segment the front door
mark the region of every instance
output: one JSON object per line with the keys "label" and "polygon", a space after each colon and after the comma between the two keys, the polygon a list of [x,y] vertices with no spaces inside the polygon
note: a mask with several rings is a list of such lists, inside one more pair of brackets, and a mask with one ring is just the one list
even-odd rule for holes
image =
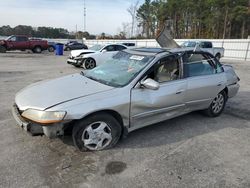
{"label": "front door", "polygon": [[131,128],[134,129],[155,123],[180,115],[185,113],[185,105],[184,101],[187,84],[187,80],[182,78],[180,67],[180,61],[174,57],[167,57],[160,60],[157,64],[157,66],[153,67],[151,71],[146,75],[144,79],[151,78],[158,82],[159,82],[160,86],[158,90],[153,90],[145,88],[140,87],[136,87],[131,90],[131,104],[130,117]]}

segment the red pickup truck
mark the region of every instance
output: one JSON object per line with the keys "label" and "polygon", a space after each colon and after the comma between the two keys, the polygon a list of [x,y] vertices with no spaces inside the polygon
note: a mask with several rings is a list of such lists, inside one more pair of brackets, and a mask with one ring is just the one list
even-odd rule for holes
{"label": "red pickup truck", "polygon": [[47,41],[45,40],[30,40],[28,37],[19,35],[13,35],[4,40],[0,40],[0,52],[5,53],[6,51],[13,50],[27,50],[27,49],[31,50],[35,53],[40,53],[44,50],[47,50],[49,46]]}

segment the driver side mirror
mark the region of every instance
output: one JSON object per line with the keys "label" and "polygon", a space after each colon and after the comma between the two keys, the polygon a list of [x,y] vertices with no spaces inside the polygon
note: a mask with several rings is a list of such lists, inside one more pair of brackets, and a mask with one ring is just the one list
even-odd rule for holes
{"label": "driver side mirror", "polygon": [[147,79],[141,82],[141,85],[148,89],[154,90],[158,90],[160,86],[159,83],[154,80],[150,78],[147,78]]}
{"label": "driver side mirror", "polygon": [[103,49],[102,51],[103,53],[108,51],[106,50],[108,49]]}

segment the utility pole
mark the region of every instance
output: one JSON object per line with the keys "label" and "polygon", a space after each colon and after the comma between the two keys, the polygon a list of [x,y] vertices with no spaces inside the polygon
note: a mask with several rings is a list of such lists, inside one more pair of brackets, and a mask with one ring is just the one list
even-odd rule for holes
{"label": "utility pole", "polygon": [[84,31],[86,31],[86,4],[85,0],[84,1]]}

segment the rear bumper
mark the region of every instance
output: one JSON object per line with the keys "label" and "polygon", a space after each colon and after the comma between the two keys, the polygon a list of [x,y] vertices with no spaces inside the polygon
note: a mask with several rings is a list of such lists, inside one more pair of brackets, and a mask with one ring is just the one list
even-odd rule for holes
{"label": "rear bumper", "polygon": [[32,135],[32,136],[45,135],[50,138],[54,138],[58,136],[64,135],[63,124],[61,123],[57,124],[53,124],[44,126],[33,122],[29,122],[22,117],[18,108],[17,105],[14,104],[12,107],[12,113],[14,118],[19,126],[26,131]]}

